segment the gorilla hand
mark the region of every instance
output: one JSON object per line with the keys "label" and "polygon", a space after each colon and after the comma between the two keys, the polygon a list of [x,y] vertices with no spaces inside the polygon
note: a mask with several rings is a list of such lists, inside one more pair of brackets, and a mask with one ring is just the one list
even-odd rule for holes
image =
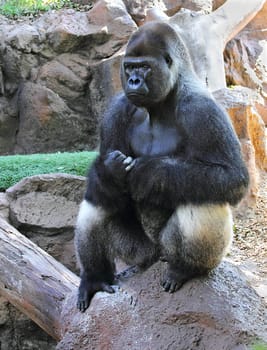
{"label": "gorilla hand", "polygon": [[171,209],[175,208],[171,201],[171,192],[168,184],[170,176],[168,168],[163,160],[167,157],[143,157],[136,159],[133,169],[130,173],[128,178],[129,188],[132,197],[135,201],[140,203],[145,202],[156,206],[160,205],[162,208]]}
{"label": "gorilla hand", "polygon": [[136,160],[129,156],[128,157],[118,150],[108,153],[104,161],[105,166],[116,182],[121,183],[125,181],[126,179],[127,173],[134,167]]}

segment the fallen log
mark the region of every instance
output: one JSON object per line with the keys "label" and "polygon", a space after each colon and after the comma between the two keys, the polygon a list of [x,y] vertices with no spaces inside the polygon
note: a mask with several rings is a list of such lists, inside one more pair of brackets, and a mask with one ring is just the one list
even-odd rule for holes
{"label": "fallen log", "polygon": [[0,294],[6,298],[11,303],[35,322],[46,332],[58,341],[61,339],[61,332],[60,317],[64,301],[67,295],[77,289],[79,282],[79,278],[60,263],[20,233],[0,217]]}

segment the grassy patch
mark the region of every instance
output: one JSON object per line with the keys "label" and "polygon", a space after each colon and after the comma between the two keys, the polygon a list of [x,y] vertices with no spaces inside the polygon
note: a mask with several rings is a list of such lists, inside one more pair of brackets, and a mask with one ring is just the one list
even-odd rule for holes
{"label": "grassy patch", "polygon": [[23,178],[34,175],[53,173],[65,173],[77,175],[86,176],[88,168],[93,161],[97,157],[97,152],[83,152],[71,153],[65,152],[67,153],[42,154],[24,155],[4,156],[0,156],[0,190],[3,191],[19,181]]}
{"label": "grassy patch", "polygon": [[261,344],[257,344],[253,345],[252,350],[267,350],[267,344],[265,343],[259,343]]}
{"label": "grassy patch", "polygon": [[51,9],[59,9],[66,6],[71,6],[72,2],[69,0],[0,0],[0,14],[10,17],[25,15],[34,14],[44,11],[47,11]]}

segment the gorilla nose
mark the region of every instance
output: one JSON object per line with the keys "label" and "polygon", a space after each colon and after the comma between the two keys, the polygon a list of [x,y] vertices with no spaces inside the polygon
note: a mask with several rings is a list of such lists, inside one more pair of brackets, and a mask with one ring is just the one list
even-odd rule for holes
{"label": "gorilla nose", "polygon": [[130,89],[134,89],[135,90],[139,89],[142,85],[143,84],[143,80],[141,78],[137,77],[130,77],[128,81],[128,85]]}

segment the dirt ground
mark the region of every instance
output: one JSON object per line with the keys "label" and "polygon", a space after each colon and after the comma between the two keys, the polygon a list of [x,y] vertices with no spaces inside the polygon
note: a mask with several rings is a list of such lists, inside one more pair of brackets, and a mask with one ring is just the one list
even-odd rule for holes
{"label": "dirt ground", "polygon": [[267,172],[260,173],[259,193],[255,207],[248,210],[244,216],[235,218],[235,228],[233,246],[229,257],[231,261],[237,264],[246,275],[253,286],[262,297],[267,301]]}

